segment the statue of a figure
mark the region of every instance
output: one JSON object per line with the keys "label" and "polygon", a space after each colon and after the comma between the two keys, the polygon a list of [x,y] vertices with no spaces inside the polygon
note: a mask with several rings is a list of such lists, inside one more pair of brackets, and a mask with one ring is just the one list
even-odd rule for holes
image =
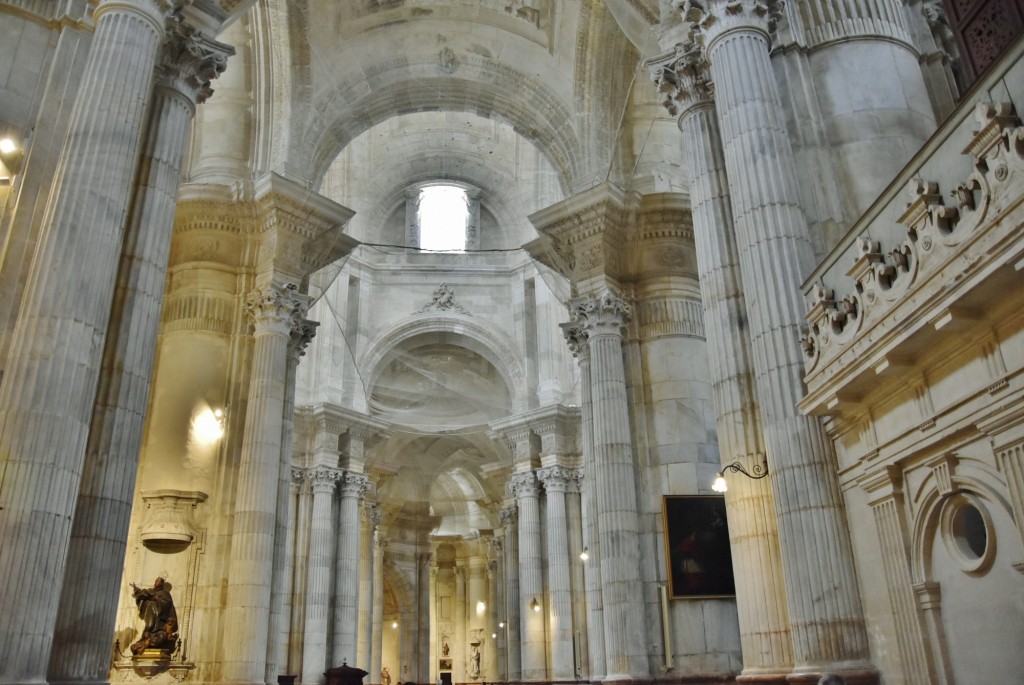
{"label": "statue of a figure", "polygon": [[151,589],[141,588],[132,583],[133,596],[138,607],[140,618],[145,622],[141,638],[131,646],[132,653],[137,656],[147,649],[161,649],[169,651],[173,650],[177,636],[177,619],[175,607],[167,584],[162,577],[157,577]]}

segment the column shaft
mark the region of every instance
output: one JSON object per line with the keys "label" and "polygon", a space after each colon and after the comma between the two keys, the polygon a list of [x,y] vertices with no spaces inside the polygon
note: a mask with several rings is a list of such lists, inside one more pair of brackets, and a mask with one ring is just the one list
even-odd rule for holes
{"label": "column shaft", "polygon": [[361,527],[359,511],[363,493],[368,489],[368,476],[346,472],[341,480],[337,553],[335,574],[333,649],[331,666],[340,666],[344,662],[354,666],[356,658],[356,649],[359,588],[359,556]]}
{"label": "column shaft", "polygon": [[799,203],[794,160],[783,117],[783,108],[769,60],[765,7],[751,0],[746,0],[735,8],[716,1],[704,26],[729,181],[743,283],[756,285],[745,291],[756,387],[771,472],[793,642],[796,681],[813,679],[816,674],[834,667],[850,678],[872,678],[865,631],[852,561],[852,551],[829,442],[816,418],[803,416],[795,406],[802,394],[802,361],[797,343],[803,316],[799,285],[814,263],[805,218]]}
{"label": "column shaft", "polygon": [[0,682],[43,681],[48,669],[70,537],[110,313],[124,228],[153,79],[165,8],[156,2],[101,3],[95,12],[96,30],[53,187],[53,201],[43,224],[12,341],[0,393],[0,453],[2,460],[0,503],[0,617],[0,654],[18,655],[0,662]]}
{"label": "column shaft", "polygon": [[574,677],[572,604],[571,599],[570,560],[567,527],[566,499],[565,492],[570,474],[569,470],[559,466],[551,466],[539,470],[537,474],[546,487],[546,515],[545,528],[547,543],[548,621],[549,628],[548,636],[551,652],[551,680],[568,680]]}
{"label": "column shaft", "polygon": [[536,611],[532,608],[537,605],[544,606],[544,595],[540,522],[537,481],[532,471],[515,474],[512,478],[512,486],[516,495],[518,511],[519,588],[518,607],[520,614],[521,678],[525,681],[548,680],[546,664],[546,640],[543,611]]}
{"label": "column shaft", "polygon": [[248,403],[239,465],[229,571],[229,581],[225,625],[235,626],[237,648],[224,654],[223,678],[230,682],[262,683],[265,677],[272,578],[273,574],[283,416],[285,401],[289,342],[293,324],[299,322],[308,304],[308,298],[271,287],[250,294],[249,307],[255,322],[254,342]]}
{"label": "column shaft", "polygon": [[[371,677],[376,674],[375,684],[381,682],[380,675],[383,665],[382,655],[383,631],[383,552],[387,541],[381,537],[379,529],[374,531],[373,548],[373,561],[372,576],[373,580],[371,605],[372,611],[372,620],[370,644],[370,671]],[[392,664],[392,667],[397,669],[398,664]],[[393,675],[393,683],[397,676]],[[395,674],[401,673],[396,669]]]}
{"label": "column shaft", "polygon": [[519,682],[522,677],[520,644],[521,640],[520,623],[522,600],[519,581],[519,536],[517,522],[517,510],[511,506],[501,510],[501,520],[504,530],[504,563],[506,584],[504,605],[505,609],[504,619],[506,635],[506,682]]}
{"label": "column shaft", "polygon": [[330,576],[332,564],[332,540],[333,536],[332,515],[332,495],[337,481],[341,475],[337,470],[322,466],[316,468],[310,475],[313,491],[312,514],[310,524],[309,549],[306,565],[305,617],[301,681],[305,685],[312,685],[324,682],[324,673],[327,667],[327,639],[328,611],[330,604]]}

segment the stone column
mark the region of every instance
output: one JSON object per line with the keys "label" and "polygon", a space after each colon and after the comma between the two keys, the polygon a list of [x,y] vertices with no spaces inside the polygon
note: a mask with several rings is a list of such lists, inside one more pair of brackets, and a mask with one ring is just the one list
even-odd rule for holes
{"label": "stone column", "polygon": [[296,508],[292,580],[293,584],[291,599],[292,604],[291,621],[292,630],[289,641],[288,661],[291,674],[300,672],[304,651],[305,615],[308,580],[308,553],[310,549],[312,527],[311,484],[307,478],[303,469],[292,468],[293,487],[296,491]]}
{"label": "stone column", "polygon": [[278,497],[275,533],[275,543],[271,592],[271,608],[268,626],[268,646],[265,679],[266,685],[276,685],[278,675],[287,672],[287,648],[291,614],[286,609],[287,598],[291,595],[290,555],[293,544],[293,525],[295,513],[292,505],[294,488],[292,474],[296,371],[300,360],[313,337],[319,324],[308,320],[301,320],[292,328],[288,350],[288,361],[285,383],[285,399],[282,417],[281,450],[279,465]]}
{"label": "stone column", "polygon": [[81,478],[129,204],[135,179],[143,128],[150,100],[159,45],[165,36],[164,21],[175,5],[163,0],[108,0],[99,2],[94,13],[96,28],[54,182],[54,199],[43,221],[0,388],[0,479],[4,484],[0,496],[0,613],[0,654],[12,657],[0,659],[0,682],[44,681],[48,670],[61,594],[59,588],[67,567],[71,526]]}
{"label": "stone column", "polygon": [[340,495],[335,577],[332,663],[329,667],[340,666],[344,662],[354,666],[356,658],[357,626],[359,588],[360,508],[363,496],[369,489],[369,477],[346,470],[339,484]]}
{"label": "stone column", "polygon": [[323,682],[327,663],[327,624],[330,601],[330,576],[332,564],[332,541],[334,529],[332,522],[332,505],[333,493],[337,483],[342,479],[342,471],[325,466],[318,466],[307,474],[312,487],[312,512],[310,524],[309,549],[306,565],[305,617],[301,682],[305,685],[312,685]]}
{"label": "stone column", "polygon": [[575,300],[570,305],[573,318],[581,323],[588,342],[591,358],[590,376],[593,419],[593,475],[599,515],[600,562],[601,567],[606,677],[615,680],[643,679],[649,674],[642,609],[642,586],[637,561],[640,557],[636,490],[622,485],[636,483],[637,476],[633,458],[622,349],[623,330],[630,315],[630,306],[616,294],[607,290],[595,298]]}
{"label": "stone column", "polygon": [[292,328],[301,321],[308,305],[308,297],[272,285],[249,293],[248,308],[255,325],[249,396],[240,459],[231,546],[225,625],[234,626],[237,648],[226,652],[223,668],[223,679],[233,682],[262,683],[265,677],[270,601],[274,556],[283,419],[287,373],[287,355]]}
{"label": "stone column", "polygon": [[[373,543],[373,584],[372,615],[370,670],[371,676],[377,673],[377,678],[374,682],[380,682],[380,674],[382,667],[383,615],[383,555],[388,541],[381,536],[379,527],[375,529]],[[392,677],[394,682],[400,672],[396,670],[396,672]]]}
{"label": "stone column", "polygon": [[488,539],[490,553],[486,568],[487,606],[486,634],[491,635],[493,648],[486,650],[484,663],[483,667],[487,676],[496,681],[505,681],[505,651],[503,634],[504,630],[498,628],[498,618],[503,599],[501,591],[500,561],[502,544],[500,538],[492,537]]}
{"label": "stone column", "polygon": [[359,585],[357,653],[355,664],[369,671],[369,683],[379,683],[379,672],[375,673],[372,669],[370,640],[372,633],[374,579],[373,574],[374,548],[378,525],[381,517],[377,504],[370,502],[364,502],[362,512],[363,530],[360,540],[359,563]]}
{"label": "stone column", "polygon": [[583,544],[588,550],[589,558],[583,567],[588,650],[589,678],[599,680],[605,675],[604,625],[602,612],[601,587],[600,543],[598,513],[594,476],[593,406],[592,402],[590,349],[581,321],[562,324],[563,333],[571,352],[577,359],[580,368],[581,420],[581,448],[583,459],[581,486],[581,508],[583,532]]}
{"label": "stone column", "polygon": [[547,575],[549,602],[548,609],[548,623],[550,627],[549,641],[551,652],[551,667],[550,680],[570,680],[574,678],[574,660],[573,629],[570,572],[570,559],[567,533],[566,490],[572,473],[563,466],[554,465],[539,469],[536,473],[537,477],[544,486],[546,497],[546,515],[545,528],[547,540]]}
{"label": "stone column", "polygon": [[513,474],[509,482],[509,486],[516,498],[518,513],[519,589],[518,604],[521,620],[521,677],[523,681],[548,680],[546,665],[546,639],[544,623],[544,611],[533,611],[534,601],[543,608],[545,598],[543,581],[541,535],[538,497],[540,488],[532,470]]}
{"label": "stone column", "polygon": [[[760,412],[754,390],[752,355],[747,334],[736,323],[746,318],[746,306],[718,123],[703,49],[692,38],[657,63],[653,75],[670,113],[678,115],[687,167],[711,377],[713,384],[720,454],[723,465],[731,463],[741,456],[746,469],[758,464],[764,449]],[[731,478],[726,496],[744,665],[740,679],[756,676],[757,682],[783,681],[793,665],[773,498],[768,480],[754,480],[738,476]]]}
{"label": "stone column", "polygon": [[[54,640],[61,647],[52,655],[48,677],[49,682],[106,680],[110,665],[110,637],[113,633],[137,466],[165,280],[184,143],[197,105],[210,94],[210,83],[224,68],[232,48],[205,39],[181,26],[164,47],[141,159],[142,174],[136,187],[117,278],[116,291],[86,452],[89,457],[85,462],[74,518]],[[94,623],[93,630],[81,630],[83,621]]]}
{"label": "stone column", "polygon": [[518,682],[522,679],[520,640],[521,595],[519,591],[519,554],[517,518],[517,511],[514,504],[502,507],[500,514],[500,522],[504,531],[504,564],[506,584],[504,605],[505,609],[504,620],[506,659],[505,682]]}
{"label": "stone column", "polygon": [[799,202],[794,158],[784,122],[782,104],[768,55],[768,7],[758,0],[711,0],[701,9],[692,4],[687,15],[704,33],[715,91],[743,282],[756,285],[745,290],[757,397],[760,404],[779,529],[794,654],[793,682],[813,682],[824,671],[840,672],[849,682],[874,682],[877,676],[868,660],[868,647],[852,559],[852,550],[834,466],[832,446],[816,418],[803,416],[795,406],[802,395],[802,361],[798,343],[804,308],[798,286],[815,265],[805,217]]}
{"label": "stone column", "polygon": [[284,579],[284,600],[282,610],[283,617],[278,635],[278,644],[281,673],[292,674],[298,667],[301,653],[295,654],[292,646],[299,641],[294,637],[301,632],[301,611],[299,585],[296,581],[296,576],[299,545],[299,508],[301,487],[304,479],[304,471],[291,466],[289,473],[288,531],[286,535]]}
{"label": "stone column", "polygon": [[584,577],[584,566],[586,562],[579,557],[584,548],[582,525],[582,514],[580,488],[582,477],[582,469],[571,469],[566,492],[566,508],[570,573],[570,597],[573,619],[573,637],[579,639],[575,644],[574,676],[588,679],[586,659],[589,650],[586,627],[587,622]]}

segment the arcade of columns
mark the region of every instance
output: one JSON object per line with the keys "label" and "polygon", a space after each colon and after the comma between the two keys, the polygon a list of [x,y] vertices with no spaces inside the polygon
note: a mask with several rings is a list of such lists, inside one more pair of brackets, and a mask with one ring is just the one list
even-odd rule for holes
{"label": "arcade of columns", "polygon": [[[234,398],[246,397],[246,410],[232,434],[241,456],[236,472],[219,475],[234,488],[233,508],[216,516],[205,543],[227,550],[229,580],[222,610],[211,587],[198,588],[193,623],[231,626],[219,652],[219,680],[243,683],[272,682],[278,673],[301,664],[301,681],[312,684],[343,655],[380,673],[384,545],[364,459],[367,444],[388,428],[362,415],[298,417],[323,424],[307,468],[292,468],[295,366],[315,331],[301,285],[312,271],[345,255],[355,244],[337,235],[352,212],[277,175],[258,180],[249,198],[177,192],[189,122],[232,50],[175,18],[176,4],[157,0],[100,0],[87,66],[54,182],[61,190],[45,219],[0,390],[0,452],[7,456],[0,549],[0,653],[19,655],[0,664],[0,683],[103,681],[107,676],[144,417],[166,276],[171,268],[162,332],[168,348],[214,337],[228,354]],[[630,407],[642,349],[660,344],[680,349],[707,336],[722,462],[768,454],[773,476],[766,481],[734,482],[728,497],[746,682],[812,682],[824,669],[842,672],[850,683],[874,682],[830,443],[818,424],[795,409],[801,389],[799,282],[814,258],[769,51],[769,8],[754,0],[714,0],[687,8],[698,32],[662,63],[659,84],[676,102],[691,187],[692,236],[685,207],[661,196],[632,197],[605,183],[531,216],[542,237],[526,249],[570,279],[577,290],[564,331],[582,372],[582,408],[515,416],[490,426],[514,455],[502,536],[476,570],[452,573],[420,555],[423,586],[453,583],[464,607],[478,600],[505,607],[508,630],[491,658],[506,680],[645,680],[652,677],[651,624],[660,625],[656,570],[640,568],[642,516],[653,507],[633,484],[643,480],[634,455],[638,422]],[[430,681],[438,646],[410,633],[402,647],[417,665],[409,679]],[[291,582],[298,549],[307,550],[301,589]],[[79,631],[83,617],[103,616],[107,630]],[[430,610],[430,593],[419,593],[419,626]],[[170,240],[174,221],[182,241],[172,254]],[[332,540],[334,503],[343,535]],[[695,265],[701,283],[677,277]],[[596,563],[575,563],[585,545]],[[629,257],[619,254],[626,238],[637,243]],[[199,680],[215,677],[196,660]],[[56,337],[69,342],[55,349],[43,343]],[[203,286],[224,283],[222,298]],[[481,631],[497,632],[495,613]],[[344,434],[341,462],[334,447]]]}

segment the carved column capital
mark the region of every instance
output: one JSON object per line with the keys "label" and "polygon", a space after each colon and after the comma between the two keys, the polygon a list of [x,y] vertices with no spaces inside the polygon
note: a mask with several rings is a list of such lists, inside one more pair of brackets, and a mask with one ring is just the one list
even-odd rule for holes
{"label": "carved column capital", "polygon": [[586,332],[581,321],[575,320],[570,322],[560,324],[566,343],[570,351],[578,360],[580,364],[589,363],[589,356],[590,352]]}
{"label": "carved column capital", "polygon": [[233,47],[204,36],[192,26],[176,20],[162,49],[162,57],[156,71],[158,86],[180,95],[193,111],[197,104],[205,102],[213,92],[211,84],[226,68],[228,58],[236,52]]}
{"label": "carved column capital", "polygon": [[691,22],[703,35],[710,54],[713,43],[725,35],[737,31],[761,33],[767,42],[781,13],[781,0],[678,0],[677,5],[681,9],[684,20]]}
{"label": "carved column capital", "polygon": [[342,497],[354,497],[361,498],[370,488],[369,476],[345,471],[340,479],[340,492]]}
{"label": "carved column capital", "polygon": [[310,298],[291,289],[271,285],[251,290],[247,297],[246,304],[247,312],[258,334],[262,332],[273,332],[291,336],[292,331],[303,319],[310,302]]}
{"label": "carved column capital", "polygon": [[685,114],[696,107],[713,105],[713,89],[703,44],[698,31],[691,31],[686,41],[677,44],[672,51],[650,62],[651,76],[662,98],[662,104],[669,113],[682,119]]}
{"label": "carved column capital", "polygon": [[306,472],[307,481],[311,484],[314,493],[333,493],[336,485],[342,476],[342,472],[337,469],[325,466],[318,466]]}
{"label": "carved column capital", "polygon": [[515,496],[519,500],[526,498],[536,498],[539,493],[539,484],[535,475],[532,471],[514,474],[509,480],[509,489]]}
{"label": "carved column capital", "polygon": [[598,335],[612,335],[622,337],[622,330],[631,318],[632,308],[626,300],[616,293],[610,290],[606,290],[595,298],[581,298],[570,303],[570,312],[575,322],[579,322],[588,339]]}
{"label": "carved column capital", "polygon": [[293,319],[288,349],[288,356],[289,362],[293,365],[297,365],[301,357],[304,356],[306,348],[315,336],[316,331],[320,324],[318,322],[303,318],[301,319]]}
{"label": "carved column capital", "polygon": [[578,469],[572,469],[562,466],[549,466],[537,470],[536,476],[544,485],[546,492],[558,492],[563,493],[567,492],[570,488],[571,483],[579,477],[579,473]]}
{"label": "carved column capital", "polygon": [[94,20],[98,22],[103,15],[113,12],[132,14],[139,16],[150,22],[158,34],[162,34],[164,30],[164,25],[168,18],[178,12],[183,4],[182,0],[90,0],[96,7],[93,13]]}
{"label": "carved column capital", "polygon": [[517,519],[517,509],[513,504],[502,508],[499,514],[499,521],[502,527],[507,528],[512,525],[514,525]]}

